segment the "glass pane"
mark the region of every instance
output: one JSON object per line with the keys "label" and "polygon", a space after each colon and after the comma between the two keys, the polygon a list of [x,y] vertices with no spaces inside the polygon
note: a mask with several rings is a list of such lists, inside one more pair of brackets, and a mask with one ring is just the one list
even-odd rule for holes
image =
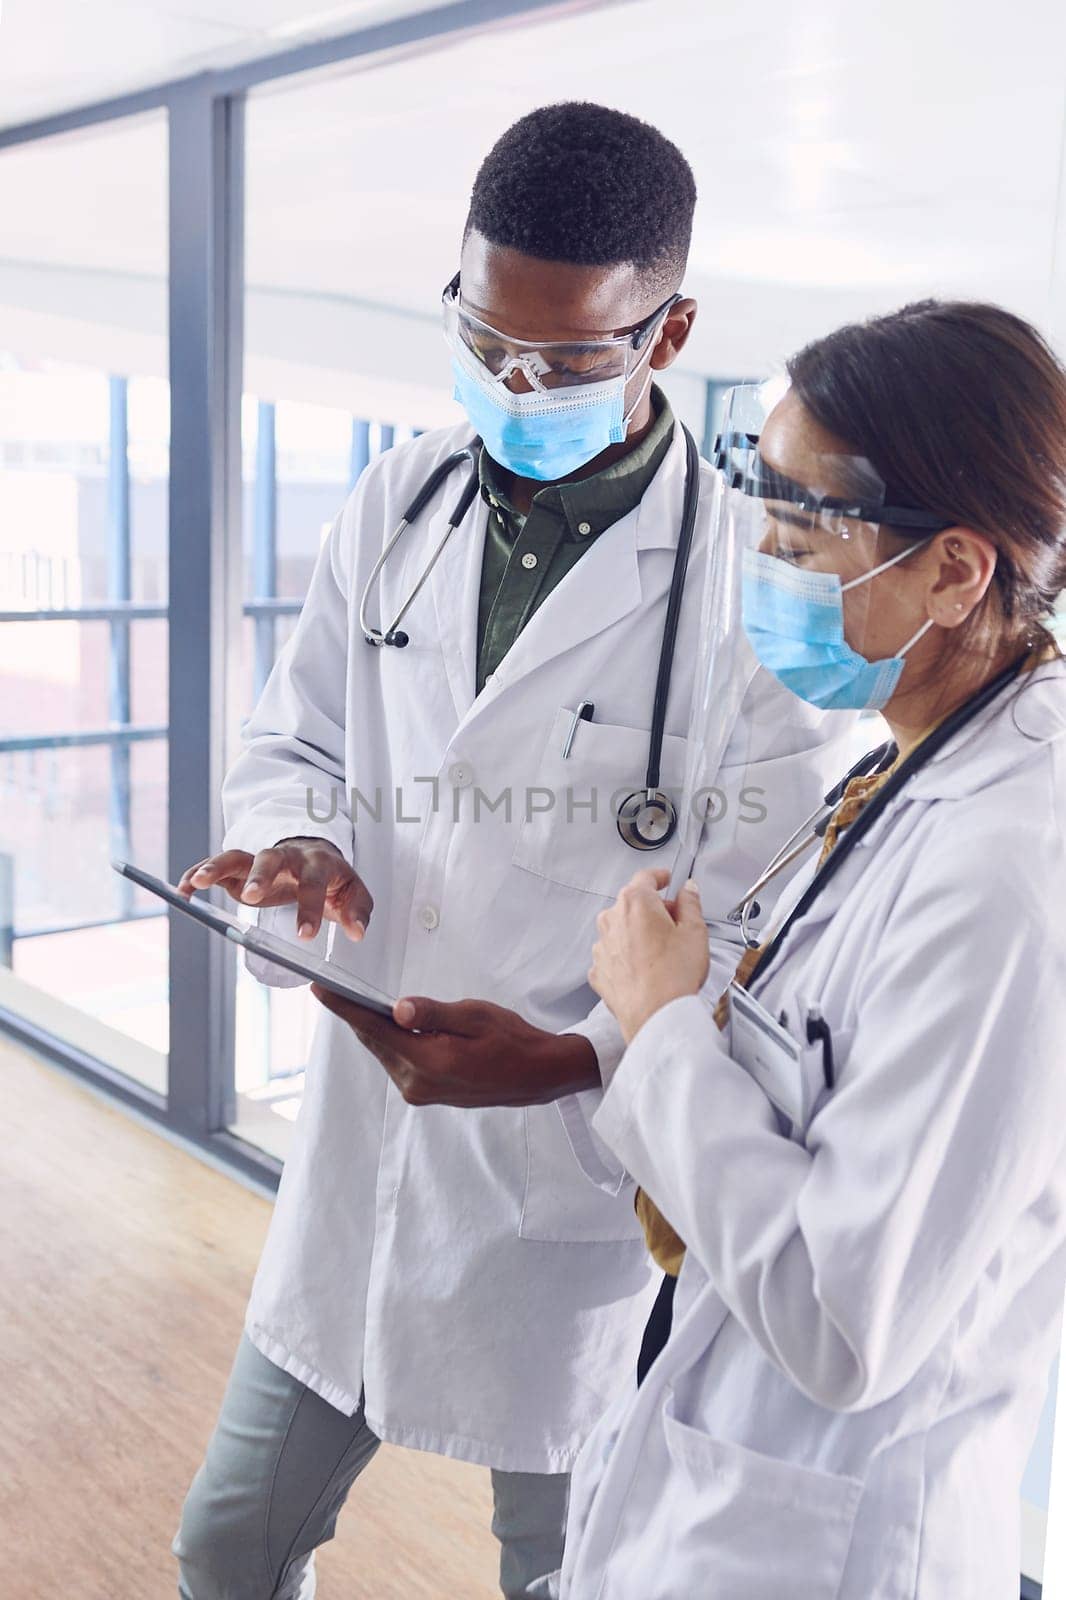
{"label": "glass pane", "polygon": [[157,116],[0,153],[0,212],[5,218],[5,260],[0,270],[0,858],[0,1004],[162,1094],[167,1080],[167,922],[158,905],[110,870],[111,857],[129,858],[155,872],[165,871],[166,833],[168,387],[166,329],[166,151],[164,119]]}
{"label": "glass pane", "polygon": [[[365,322],[369,311],[350,293],[338,297],[323,277],[324,267],[313,247],[289,249],[277,227],[275,184],[279,159],[283,162],[285,205],[299,202],[298,169],[314,157],[315,122],[324,92],[332,100],[338,90],[327,81],[298,80],[295,87],[249,100],[247,128],[247,262],[245,388],[242,424],[245,611],[240,643],[244,715],[250,712],[282,647],[291,633],[321,545],[363,468],[373,456],[442,421],[457,420],[433,303],[414,325],[420,339],[428,328],[435,359],[430,377],[403,382],[380,361],[392,315],[385,316],[386,336],[361,349],[350,338],[352,315]],[[250,979],[240,962],[234,1067],[238,1133],[281,1155],[298,1105],[307,1053],[318,1009],[306,989],[272,990]]]}

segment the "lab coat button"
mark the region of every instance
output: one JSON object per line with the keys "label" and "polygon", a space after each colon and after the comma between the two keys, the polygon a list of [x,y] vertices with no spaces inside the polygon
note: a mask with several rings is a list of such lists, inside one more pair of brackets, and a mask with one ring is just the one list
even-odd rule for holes
{"label": "lab coat button", "polygon": [[419,912],[419,920],[423,928],[428,931],[434,930],[439,925],[439,914],[435,907],[427,905],[421,908]]}
{"label": "lab coat button", "polygon": [[449,782],[456,788],[464,788],[470,785],[473,780],[472,768],[458,761],[450,767],[448,773]]}

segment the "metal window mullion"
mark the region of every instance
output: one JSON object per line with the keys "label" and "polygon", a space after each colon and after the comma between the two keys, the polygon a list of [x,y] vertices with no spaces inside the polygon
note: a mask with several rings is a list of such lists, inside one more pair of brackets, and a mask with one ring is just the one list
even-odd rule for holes
{"label": "metal window mullion", "polygon": [[349,461],[349,491],[353,489],[362,473],[370,462],[370,429],[368,420],[353,417],[352,422]]}
{"label": "metal window mullion", "polygon": [[[128,383],[125,377],[112,376],[109,380],[108,529],[108,600],[128,605],[132,599],[129,453],[128,448]],[[110,746],[109,827],[111,859],[127,860],[130,853],[131,811],[131,743],[117,740]],[[114,617],[109,624],[109,721],[122,727],[128,726],[131,719],[131,647],[130,624],[126,618]],[[121,913],[129,914],[133,904],[134,885],[122,877],[115,884]]]}
{"label": "metal window mullion", "polygon": [[[206,75],[174,95],[169,110],[171,466],[169,496],[170,625],[169,629],[170,709],[168,872],[173,881],[193,862],[219,849],[222,836],[220,793],[236,727],[241,605],[240,493],[240,406],[243,318],[243,98],[217,98]],[[200,1136],[222,1130],[232,1118],[235,971],[231,947],[172,912],[170,922],[170,1049],[168,1116],[177,1127]]]}
{"label": "metal window mullion", "polygon": [[94,729],[56,730],[46,734],[0,736],[0,754],[12,754],[17,752],[54,751],[95,746],[115,747],[164,739],[167,732],[166,726],[152,725],[128,725]]}
{"label": "metal window mullion", "polygon": [[[616,4],[621,0],[453,0],[446,4],[368,24],[354,30],[255,56],[210,74],[214,94],[234,98],[256,86],[301,73],[333,67],[358,58],[408,46],[416,47],[502,22],[517,21],[543,13],[548,21],[557,12],[561,17],[583,9],[594,10]],[[0,151],[90,127],[172,107],[201,81],[196,77],[182,77],[153,84],[143,89],[0,127]]]}
{"label": "metal window mullion", "polygon": [[[274,403],[261,401],[258,406],[253,525],[253,592],[257,600],[273,600],[277,598],[277,507],[276,416]],[[254,668],[253,699],[258,700],[274,663],[276,643],[276,615],[270,608],[256,612],[254,623]]]}

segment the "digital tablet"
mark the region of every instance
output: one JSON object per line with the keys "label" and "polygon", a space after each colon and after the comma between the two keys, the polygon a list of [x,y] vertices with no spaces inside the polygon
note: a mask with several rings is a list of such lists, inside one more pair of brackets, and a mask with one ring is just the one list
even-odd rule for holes
{"label": "digital tablet", "polygon": [[391,1018],[395,1000],[339,966],[306,953],[298,945],[251,925],[203,900],[186,899],[175,886],[127,862],[111,861],[113,869],[207,927],[221,934],[255,954],[318,983],[333,992],[387,1018]]}

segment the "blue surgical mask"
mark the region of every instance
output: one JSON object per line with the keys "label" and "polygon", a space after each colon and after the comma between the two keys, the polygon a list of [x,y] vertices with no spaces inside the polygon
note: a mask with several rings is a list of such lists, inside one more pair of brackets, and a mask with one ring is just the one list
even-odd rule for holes
{"label": "blue surgical mask", "polygon": [[625,440],[628,425],[647,387],[646,383],[628,414],[623,413],[625,392],[631,373],[600,383],[564,387],[545,392],[513,393],[489,374],[481,363],[460,346],[453,356],[454,393],[492,459],[515,475],[539,481],[565,480],[610,445]]}
{"label": "blue surgical mask", "polygon": [[930,618],[894,657],[871,662],[846,643],[844,628],[843,593],[876,577],[929,541],[924,540],[903,550],[869,572],[843,586],[837,574],[803,569],[776,557],[747,548],[744,552],[742,624],[758,660],[799,698],[824,709],[880,709],[888,703],[898,684],[908,651],[933,625]]}

